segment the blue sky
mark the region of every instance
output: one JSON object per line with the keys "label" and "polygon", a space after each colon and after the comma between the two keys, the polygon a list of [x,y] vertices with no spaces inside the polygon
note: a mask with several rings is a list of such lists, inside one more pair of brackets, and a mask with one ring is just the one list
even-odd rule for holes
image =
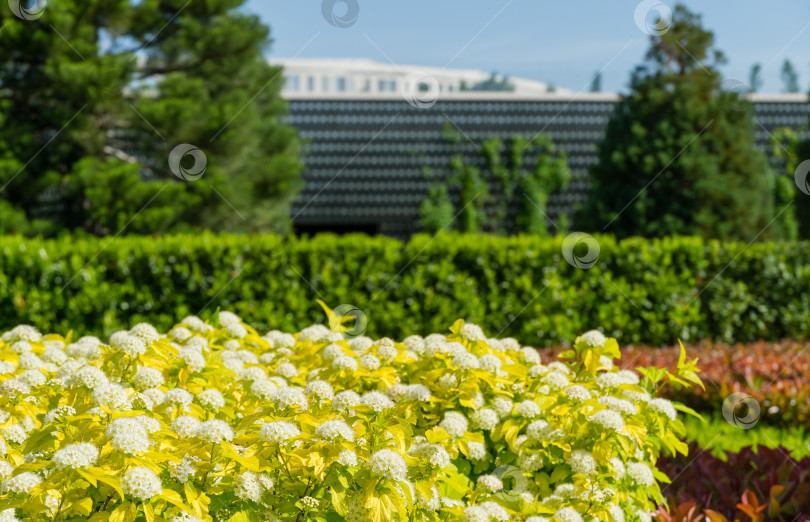
{"label": "blue sky", "polygon": [[[632,68],[641,61],[648,45],[646,36],[635,23],[634,15],[639,1],[613,0],[486,0],[358,0],[359,12],[356,23],[344,29],[328,24],[322,15],[322,0],[248,0],[246,10],[259,15],[271,28],[275,42],[269,55],[275,57],[325,57],[366,58],[399,64],[478,69],[545,81],[577,91],[586,88],[595,71],[603,69],[603,91],[625,90]],[[759,61],[764,68],[762,92],[781,92],[782,84],[779,74],[784,59],[791,59],[799,72],[802,91],[810,91],[810,2],[796,0],[756,1],[684,1],[691,10],[702,14],[704,26],[714,31],[717,45],[730,61],[722,70],[725,77],[747,82],[751,64]],[[339,4],[337,13],[342,16],[347,6]],[[672,7],[673,1],[662,2]]]}

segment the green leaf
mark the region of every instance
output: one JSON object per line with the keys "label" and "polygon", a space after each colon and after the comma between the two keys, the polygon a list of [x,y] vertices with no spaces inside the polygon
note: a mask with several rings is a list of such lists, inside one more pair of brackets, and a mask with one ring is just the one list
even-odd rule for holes
{"label": "green leaf", "polygon": [[120,480],[117,476],[107,475],[102,471],[100,472],[94,472],[93,477],[98,480],[98,481],[108,485],[117,493],[122,500],[124,499],[123,491],[120,485]]}
{"label": "green leaf", "polygon": [[678,402],[672,401],[673,407],[677,410],[692,416],[702,421],[704,420],[702,416],[697,412],[693,409],[683,404]]}

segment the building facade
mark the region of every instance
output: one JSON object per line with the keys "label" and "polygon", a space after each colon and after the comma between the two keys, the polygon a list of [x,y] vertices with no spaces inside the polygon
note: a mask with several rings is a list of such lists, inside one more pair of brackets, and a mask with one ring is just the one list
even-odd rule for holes
{"label": "building facade", "polygon": [[[541,132],[548,133],[558,148],[566,151],[573,178],[567,190],[549,198],[548,216],[555,221],[562,213],[570,214],[586,199],[589,187],[588,170],[597,160],[597,149],[618,99],[616,94],[596,93],[569,94],[561,92],[536,94],[472,92],[442,92],[438,97],[425,100],[415,99],[407,93],[351,93],[333,94],[302,92],[286,94],[290,104],[289,123],[299,130],[306,145],[304,187],[292,208],[293,225],[302,233],[359,231],[406,237],[418,231],[419,208],[433,182],[424,175],[425,167],[439,173],[446,168],[452,155],[461,152],[469,163],[483,165],[478,147],[481,141],[496,137],[507,140],[515,134],[530,138]],[[777,128],[806,129],[810,107],[806,94],[756,95],[752,97],[757,143],[772,159],[772,135]],[[450,143],[444,136],[449,127],[462,137],[457,143]]]}
{"label": "building facade", "polygon": [[[364,59],[333,59],[298,58],[294,59],[271,59],[270,63],[284,68],[285,83],[281,93],[288,97],[313,96],[340,96],[361,94],[365,97],[386,97],[392,94],[404,94],[421,91],[434,95],[454,94],[491,79],[493,73],[476,70],[454,69],[390,64]],[[521,78],[499,78],[509,84],[510,92],[517,95],[541,95],[552,91],[562,95],[572,95],[572,90],[558,89],[543,82]]]}

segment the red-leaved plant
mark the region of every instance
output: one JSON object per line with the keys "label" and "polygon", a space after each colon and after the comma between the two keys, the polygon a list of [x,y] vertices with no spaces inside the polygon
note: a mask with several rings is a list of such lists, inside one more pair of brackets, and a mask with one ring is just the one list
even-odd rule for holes
{"label": "red-leaved plant", "polygon": [[748,447],[737,453],[728,453],[726,462],[711,455],[692,444],[689,452],[690,458],[665,458],[660,461],[660,469],[672,479],[672,483],[661,490],[667,500],[669,506],[660,506],[656,515],[658,520],[665,522],[684,522],[701,521],[707,518],[713,522],[746,521],[761,522],[770,521],[803,522],[810,521],[810,456],[796,462],[781,448],[775,449],[759,448],[756,452]]}

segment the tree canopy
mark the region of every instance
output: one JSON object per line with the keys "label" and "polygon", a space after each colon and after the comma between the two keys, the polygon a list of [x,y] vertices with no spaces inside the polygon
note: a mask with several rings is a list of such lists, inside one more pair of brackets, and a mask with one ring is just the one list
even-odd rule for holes
{"label": "tree canopy", "polygon": [[[66,229],[94,234],[149,233],[203,228],[238,231],[283,231],[288,225],[287,209],[301,170],[296,132],[281,121],[287,108],[279,93],[283,80],[280,69],[269,66],[264,55],[271,43],[269,28],[239,9],[246,0],[49,0],[47,6],[22,2],[29,9],[20,13],[0,8],[0,166],[0,231],[53,234]],[[172,172],[169,156],[185,143],[202,154],[185,154]],[[196,167],[200,176],[183,176]]]}
{"label": "tree canopy", "polygon": [[790,60],[786,59],[783,63],[780,74],[783,84],[784,91],[790,93],[798,93],[800,90],[798,73]]}
{"label": "tree canopy", "polygon": [[579,215],[578,227],[587,230],[612,232],[621,237],[633,235],[660,236],[671,234],[691,234],[709,237],[745,239],[780,236],[779,226],[767,227],[773,216],[776,196],[775,178],[770,172],[765,155],[754,146],[754,130],[750,105],[737,93],[723,90],[717,66],[725,62],[723,54],[714,48],[714,34],[702,27],[700,17],[679,4],[674,10],[672,22],[667,31],[652,37],[645,62],[632,73],[629,93],[617,106],[599,150],[599,162],[591,171],[591,196]]}

